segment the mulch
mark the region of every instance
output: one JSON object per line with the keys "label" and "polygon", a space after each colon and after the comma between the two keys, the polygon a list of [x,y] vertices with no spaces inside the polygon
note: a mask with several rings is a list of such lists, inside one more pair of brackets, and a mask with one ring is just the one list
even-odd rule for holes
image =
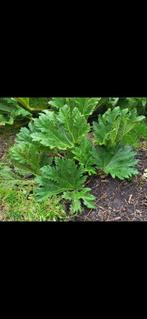
{"label": "mulch", "polygon": [[144,179],[143,176],[144,169],[147,168],[147,150],[142,148],[138,153],[137,158],[141,161],[138,163],[139,175],[135,177],[130,181],[121,181],[117,179],[114,179],[109,176],[104,178],[95,176],[91,177],[86,185],[92,189],[92,193],[96,198],[96,209],[88,210],[90,209],[85,209],[84,212],[77,216],[74,220],[77,221],[121,221],[147,221],[147,180]]}

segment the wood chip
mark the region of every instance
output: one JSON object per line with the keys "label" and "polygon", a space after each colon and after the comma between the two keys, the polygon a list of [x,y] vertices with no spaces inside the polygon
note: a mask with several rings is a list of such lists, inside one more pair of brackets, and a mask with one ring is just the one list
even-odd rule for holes
{"label": "wood chip", "polygon": [[128,203],[131,204],[131,200],[133,195],[131,194],[129,197]]}

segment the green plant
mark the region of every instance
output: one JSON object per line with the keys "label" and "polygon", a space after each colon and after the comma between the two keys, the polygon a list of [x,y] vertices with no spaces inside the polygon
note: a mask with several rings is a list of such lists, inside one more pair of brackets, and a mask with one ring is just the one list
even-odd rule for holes
{"label": "green plant", "polygon": [[39,118],[34,120],[33,127],[34,132],[30,134],[33,141],[38,142],[45,146],[47,146],[53,149],[56,148],[63,150],[73,147],[80,142],[82,138],[89,130],[89,126],[85,118],[79,111],[76,107],[71,110],[68,105],[64,105],[61,109],[60,107],[58,114],[52,111],[47,110],[42,113]]}
{"label": "green plant", "polygon": [[112,101],[114,99],[112,98],[108,99],[104,99],[105,103],[103,105],[105,104],[107,107],[108,108],[113,108],[115,106],[120,106],[122,108],[128,108],[129,110],[136,109],[139,115],[147,115],[147,98],[145,97],[119,97],[121,98],[116,98],[117,100],[116,104],[114,105]]}
{"label": "green plant", "polygon": [[[113,109],[108,109],[104,114],[99,116],[98,121],[98,123],[94,122],[93,127],[96,144],[105,146],[108,148],[115,147],[120,144],[125,140],[125,144],[127,144],[127,138],[138,125],[139,124],[140,126],[140,122],[144,120],[146,118],[143,116],[138,116],[136,110],[134,109],[130,111],[129,109],[121,109],[120,107],[116,107]],[[129,143],[129,138],[128,140],[128,145]]]}
{"label": "green plant", "polygon": [[19,106],[17,102],[14,98],[0,98],[0,126],[4,126],[6,124],[12,125],[17,118],[26,118],[24,117],[30,118],[30,112]]}
{"label": "green plant", "polygon": [[74,159],[78,161],[85,172],[87,172],[89,175],[96,174],[96,171],[94,166],[95,164],[95,159],[93,155],[94,149],[94,147],[91,140],[85,137],[81,142],[79,146],[75,147],[72,151],[73,156],[74,154]]}
{"label": "green plant", "polygon": [[36,192],[37,197],[41,200],[63,193],[63,198],[71,201],[72,203],[71,208],[73,212],[81,211],[81,206],[80,201],[83,200],[85,205],[90,208],[94,208],[94,196],[89,193],[90,189],[84,187],[84,183],[86,180],[86,176],[84,176],[84,172],[82,168],[78,167],[73,160],[67,159],[55,158],[55,167],[49,166],[44,166],[41,170],[41,175],[36,178],[36,182],[40,185]]}
{"label": "green plant", "polygon": [[[145,116],[138,116],[136,110],[122,109],[120,107],[116,107],[113,109],[109,109],[101,116],[99,116],[98,122],[93,124],[94,135],[95,139],[95,144],[99,146],[93,150],[93,155],[96,161],[96,166],[107,174],[111,174],[113,178],[117,177],[120,179],[130,178],[132,176],[137,174],[137,169],[135,168],[138,161],[135,158],[136,152],[132,151],[132,147],[141,136],[141,132],[139,129],[140,123],[144,120]],[[130,139],[131,134],[134,138],[134,140]],[[146,132],[147,134],[147,127]]]}
{"label": "green plant", "polygon": [[49,107],[49,99],[44,97],[45,98],[36,97],[38,98],[32,97],[33,98],[27,97],[29,98],[15,97],[17,98],[13,98],[20,104],[20,106],[32,113],[37,112],[39,112],[45,109],[48,109]]}
{"label": "green plant", "polygon": [[[72,158],[73,156],[72,150],[81,142],[84,136],[86,136],[89,131],[90,127],[86,119],[88,115],[92,113],[92,109],[94,110],[95,104],[92,108],[92,103],[93,99],[92,98],[91,105],[89,99],[87,104],[86,113],[80,112],[81,107],[71,107],[71,104],[65,104],[59,109],[57,113],[53,111],[45,111],[29,125],[29,128],[23,128],[18,135],[15,144],[10,151],[10,156],[13,163],[19,168],[21,168],[28,173],[31,173],[39,176],[36,180],[40,186],[36,192],[37,198],[42,198],[52,196],[63,192],[63,198],[69,196],[69,192],[71,194],[72,208],[76,212],[81,209],[80,204],[81,200],[90,207],[92,207],[93,196],[89,194],[89,189],[84,188],[84,182],[86,178],[84,175],[85,170],[83,170],[81,166],[77,166]],[[51,179],[50,172],[55,173],[54,178],[56,178],[60,171],[60,179],[57,181]],[[50,166],[43,166],[41,159],[45,158],[49,161],[43,164],[48,164],[50,159]],[[43,155],[43,148],[49,156],[49,159]],[[62,156],[65,156],[65,160],[62,163]],[[54,168],[54,161],[56,166]]]}
{"label": "green plant", "polygon": [[108,175],[109,174],[114,178],[116,177],[122,180],[127,179],[133,176],[138,174],[138,170],[136,169],[136,165],[139,161],[135,159],[136,152],[134,152],[130,146],[124,145],[126,146],[117,146],[116,148],[110,149],[109,150],[105,147],[99,147],[95,148],[93,152],[93,156],[95,160],[96,167],[104,172]]}
{"label": "green plant", "polygon": [[49,150],[45,147],[38,143],[33,142],[30,132],[31,132],[31,123],[29,126],[30,130],[26,128],[22,128],[17,136],[15,145],[11,148],[9,153],[13,164],[17,166],[22,173],[27,174],[31,174],[35,175],[38,174],[41,167],[46,164],[50,164],[52,162],[52,158],[50,157],[49,156]]}
{"label": "green plant", "polygon": [[97,111],[102,114],[110,108],[112,109],[117,106],[119,106],[122,108],[127,108],[130,110],[135,109],[133,108],[137,109],[138,114],[141,115],[147,115],[147,98],[145,97],[140,98],[142,97],[135,98],[131,97],[114,97],[116,98],[111,97],[107,98],[101,98],[98,105]]}
{"label": "green plant", "polygon": [[[60,195],[63,199],[71,202],[71,212],[76,213],[82,210],[82,203],[89,208],[94,208],[94,196],[90,193],[90,189],[85,186],[86,180],[89,175],[97,174],[97,170],[103,171],[106,174],[110,174],[113,178],[128,179],[138,173],[136,166],[137,164],[136,153],[133,149],[140,138],[147,135],[147,127],[144,121],[145,117],[138,115],[136,110],[116,106],[118,102],[118,98],[111,98],[108,102],[113,106],[103,114],[99,116],[97,121],[90,125],[89,118],[102,103],[102,98],[60,98],[54,98],[49,102],[51,109],[41,112],[38,118],[33,119],[27,128],[22,128],[17,137],[16,142],[10,151],[10,156],[13,164],[18,168],[35,176],[34,192],[37,199],[42,201],[48,198]],[[36,190],[36,183],[38,186]]]}
{"label": "green plant", "polygon": [[18,119],[22,119],[26,118],[31,119],[33,113],[37,113],[45,109],[49,109],[49,103],[48,105],[49,99],[47,98],[33,98],[11,97],[9,98],[0,98],[0,126],[2,126],[7,124],[11,125],[14,124],[15,120]]}
{"label": "green plant", "polygon": [[35,115],[44,110],[49,109],[55,111],[59,111],[59,109],[66,105],[70,106],[71,109],[77,107],[81,114],[87,119],[94,113],[94,117],[98,113],[102,114],[109,108],[113,109],[114,107],[119,106],[122,108],[127,108],[131,109],[136,108],[139,114],[147,115],[147,98],[143,97],[144,98],[128,98],[110,97],[104,98],[106,97],[90,98],[57,98],[37,97],[12,97],[8,98],[0,98],[0,126],[7,124],[12,125],[16,119],[25,118],[31,119],[33,113]]}
{"label": "green plant", "polygon": [[87,120],[88,118],[94,111],[99,104],[101,98],[53,98],[49,103],[49,104],[58,110],[66,105],[68,105],[72,111],[75,108],[77,108],[82,115],[84,115],[84,116]]}

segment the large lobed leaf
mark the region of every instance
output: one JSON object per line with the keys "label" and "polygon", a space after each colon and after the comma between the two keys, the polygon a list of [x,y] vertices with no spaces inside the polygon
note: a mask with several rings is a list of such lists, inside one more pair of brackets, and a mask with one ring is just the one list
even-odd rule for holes
{"label": "large lobed leaf", "polygon": [[124,137],[126,139],[129,135],[131,131],[133,131],[140,121],[141,122],[145,117],[143,116],[138,116],[136,110],[122,109],[120,107],[116,107],[113,109],[108,109],[104,114],[99,116],[98,122],[94,122],[93,127],[96,143],[99,145],[103,145],[107,147],[114,147],[123,141]]}
{"label": "large lobed leaf", "polygon": [[41,175],[36,178],[36,182],[41,186],[36,190],[36,195],[39,200],[43,200],[46,198],[63,193],[63,198],[72,202],[71,209],[74,213],[75,212],[81,211],[81,199],[84,203],[84,205],[90,208],[94,208],[94,196],[90,194],[90,189],[84,188],[84,184],[86,180],[86,176],[83,175],[84,172],[82,168],[77,166],[74,161],[75,160],[70,159],[66,159],[56,158],[55,161],[55,166],[44,166],[41,170]]}
{"label": "large lobed leaf", "polygon": [[35,175],[38,173],[41,167],[41,165],[42,159],[44,155],[42,151],[34,145],[30,143],[26,143],[20,142],[22,143],[16,144],[11,148],[10,153],[11,159],[12,161],[16,166],[21,168],[28,173],[31,173]]}
{"label": "large lobed leaf", "polygon": [[93,150],[93,156],[95,159],[95,163],[98,169],[100,169],[106,173],[106,174],[110,174],[113,178],[117,177],[122,180],[127,179],[133,176],[138,174],[138,170],[136,169],[136,165],[139,161],[135,159],[136,152],[134,152],[130,146],[126,145],[124,146],[118,147],[115,149],[108,150],[106,147],[98,147]]}
{"label": "large lobed leaf", "polygon": [[82,201],[86,207],[88,207],[90,209],[95,208],[95,196],[90,193],[91,189],[89,188],[84,188],[80,191],[66,192],[64,192],[63,197],[65,200],[70,200],[71,202],[71,211],[77,213],[75,212],[80,212],[82,211],[81,202]]}
{"label": "large lobed leaf", "polygon": [[71,110],[75,108],[75,106],[86,119],[93,113],[96,108],[96,107],[101,99],[102,98],[52,98],[52,100],[48,103],[52,106],[59,110],[66,105],[68,105],[71,109]]}
{"label": "large lobed leaf", "polygon": [[46,196],[50,196],[61,193],[68,190],[73,191],[71,190],[76,190],[80,189],[83,185],[86,179],[86,178],[83,174],[83,170],[80,168],[76,166],[75,162],[71,159],[69,159],[55,158],[55,166],[46,166],[42,167],[41,171],[41,175],[37,177],[36,181],[38,182],[41,187],[42,188],[38,189],[38,194],[40,198]]}
{"label": "large lobed leaf", "polygon": [[30,173],[34,175],[38,174],[40,169],[43,165],[51,163],[53,157],[49,157],[50,151],[50,149],[43,147],[41,144],[33,142],[31,136],[32,129],[31,124],[29,125],[30,129],[26,128],[22,128],[16,138],[16,143],[11,148],[9,153],[11,160],[15,165],[17,167],[21,169],[25,172]]}
{"label": "large lobed leaf", "polygon": [[39,118],[34,120],[34,131],[31,135],[33,141],[37,141],[46,146],[48,146],[53,149],[54,148],[65,150],[69,148],[73,148],[76,144],[80,143],[80,142],[83,137],[89,130],[89,126],[86,120],[76,107],[72,111],[69,106],[65,105],[59,111],[59,115],[54,112],[46,110],[45,112],[41,114]]}

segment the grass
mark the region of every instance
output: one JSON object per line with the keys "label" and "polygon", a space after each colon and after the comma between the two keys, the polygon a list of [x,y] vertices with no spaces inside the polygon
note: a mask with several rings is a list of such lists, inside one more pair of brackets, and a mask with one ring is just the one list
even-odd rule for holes
{"label": "grass", "polygon": [[[33,193],[33,184],[31,180],[26,181],[22,180],[17,185],[17,177],[9,175],[3,176],[1,174],[0,186],[0,221],[60,221],[68,219],[66,212],[65,214],[64,206],[60,203],[61,199],[60,197],[55,197],[47,200],[43,202],[37,202]],[[3,155],[0,161],[0,167],[1,173],[6,164],[8,168],[10,164],[8,157],[8,151],[10,147],[14,142],[15,135],[18,131],[18,128],[13,126],[14,127],[5,127],[0,129],[1,150],[3,141],[5,145]]]}
{"label": "grass", "polygon": [[0,184],[0,214],[2,214],[1,220],[10,221],[60,221],[66,219],[66,214],[62,205],[60,202],[60,198],[55,197],[47,200],[43,202],[37,202],[33,194],[30,194],[30,187],[27,186],[22,188],[10,189],[5,187]]}

